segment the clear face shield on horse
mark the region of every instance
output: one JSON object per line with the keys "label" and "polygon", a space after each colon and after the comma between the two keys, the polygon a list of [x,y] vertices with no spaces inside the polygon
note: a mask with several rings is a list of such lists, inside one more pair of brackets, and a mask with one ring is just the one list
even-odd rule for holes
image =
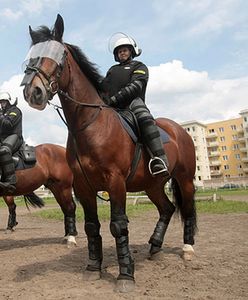
{"label": "clear face shield on horse", "polygon": [[[25,73],[24,77],[21,83],[21,86],[24,86],[24,97],[31,107],[41,110],[44,109],[48,101],[52,99],[54,95],[58,92],[58,80],[65,61],[66,53],[64,45],[56,41],[49,41],[38,43],[32,46],[29,51],[23,64],[24,73]],[[59,68],[61,69],[56,73],[56,70]],[[45,70],[49,69],[49,73]]]}

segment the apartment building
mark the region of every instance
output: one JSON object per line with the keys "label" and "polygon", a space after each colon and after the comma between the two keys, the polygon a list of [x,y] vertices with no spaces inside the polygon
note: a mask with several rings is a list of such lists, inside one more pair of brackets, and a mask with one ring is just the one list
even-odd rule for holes
{"label": "apartment building", "polygon": [[196,163],[195,184],[198,186],[203,186],[203,181],[211,179],[210,172],[209,161],[207,149],[206,136],[206,132],[207,126],[197,121],[189,121],[187,122],[181,123],[181,125],[187,132],[192,138],[193,142],[194,142],[196,153]]}
{"label": "apartment building", "polygon": [[204,181],[206,182],[211,180],[217,182],[221,182],[233,180],[237,180],[243,178],[248,178],[248,110],[241,110],[239,118],[232,119],[205,124],[203,124],[197,121],[192,121],[181,123],[182,127],[191,135],[195,146],[196,154],[196,165],[195,184],[198,186],[204,186]]}

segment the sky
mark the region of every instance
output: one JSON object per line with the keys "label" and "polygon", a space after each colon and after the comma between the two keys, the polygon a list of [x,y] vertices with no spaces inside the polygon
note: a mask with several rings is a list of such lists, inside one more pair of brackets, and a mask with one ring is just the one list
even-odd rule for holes
{"label": "sky", "polygon": [[[108,50],[108,43],[111,36],[117,32],[123,32],[133,37],[142,51],[141,56],[137,58],[147,65],[149,69],[149,80],[146,96],[146,102],[154,117],[167,117],[179,123],[194,120],[205,123],[240,117],[239,112],[248,108],[248,0],[138,0],[134,1],[128,0],[121,2],[110,0],[99,1],[89,0],[0,0],[0,91],[8,91],[13,98],[18,97],[18,105],[23,113],[23,136],[27,143],[34,145],[46,142],[65,145],[67,134],[65,126],[54,109],[50,105],[42,112],[30,108],[23,98],[20,83],[23,77],[22,64],[29,49],[30,41],[28,30],[29,24],[34,30],[43,25],[53,27],[58,12],[63,18],[65,29],[63,38],[65,42],[79,46],[89,59],[97,65],[101,74],[105,75],[109,67],[115,63],[112,53]],[[53,102],[59,104],[58,99]]]}

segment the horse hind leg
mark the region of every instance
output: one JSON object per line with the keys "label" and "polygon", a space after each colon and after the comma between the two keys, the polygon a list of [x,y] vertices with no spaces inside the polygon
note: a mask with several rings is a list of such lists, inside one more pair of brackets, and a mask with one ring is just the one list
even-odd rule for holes
{"label": "horse hind leg", "polygon": [[150,245],[151,243],[150,252],[151,258],[155,258],[160,251],[163,243],[165,234],[169,224],[172,216],[175,210],[175,208],[174,204],[170,201],[168,197],[164,191],[164,184],[161,184],[160,188],[157,187],[159,186],[153,186],[155,187],[146,191],[146,192],[151,201],[155,204],[159,212],[160,217],[157,223],[153,233],[149,240]]}
{"label": "horse hind leg", "polygon": [[68,248],[72,246],[76,246],[77,244],[75,237],[77,236],[76,221],[76,205],[73,199],[72,195],[71,188],[63,188],[59,186],[49,186],[49,188],[52,192],[61,208],[62,211],[64,215],[64,225],[65,233],[64,240],[66,241],[67,245]]}
{"label": "horse hind leg", "polygon": [[172,179],[172,188],[176,206],[180,211],[181,217],[184,224],[184,233],[183,238],[184,242],[183,253],[183,258],[186,260],[191,260],[194,255],[194,251],[193,247],[194,243],[194,238],[197,227],[196,211],[194,195],[195,191],[193,180],[188,180],[184,178],[180,180]]}
{"label": "horse hind leg", "polygon": [[6,233],[11,232],[13,232],[18,224],[17,220],[16,219],[16,204],[14,202],[14,198],[11,196],[5,198],[4,199],[8,206],[9,213],[7,226],[6,231]]}

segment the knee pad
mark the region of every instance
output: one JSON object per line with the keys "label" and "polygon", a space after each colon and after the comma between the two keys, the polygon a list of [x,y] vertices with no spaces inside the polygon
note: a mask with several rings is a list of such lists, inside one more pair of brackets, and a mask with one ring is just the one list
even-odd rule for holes
{"label": "knee pad", "polygon": [[98,222],[98,224],[91,222],[86,222],[85,225],[85,229],[86,235],[91,237],[95,237],[99,236],[100,225]]}
{"label": "knee pad", "polygon": [[113,237],[117,238],[123,236],[127,236],[128,234],[127,224],[127,220],[119,220],[117,221],[111,221],[110,224],[110,231]]}
{"label": "knee pad", "polygon": [[8,154],[12,154],[11,148],[9,147],[5,144],[3,144],[0,148],[0,155]]}

